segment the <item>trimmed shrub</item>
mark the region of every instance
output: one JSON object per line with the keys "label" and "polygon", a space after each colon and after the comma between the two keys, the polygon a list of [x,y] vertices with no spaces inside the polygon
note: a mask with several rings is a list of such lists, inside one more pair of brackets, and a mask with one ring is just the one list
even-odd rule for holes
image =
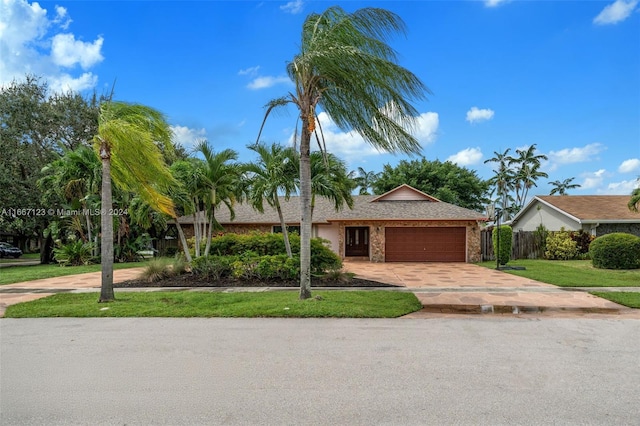
{"label": "trimmed shrub", "polygon": [[299,278],[300,272],[300,260],[296,257],[290,258],[286,255],[279,255],[271,256],[267,255],[260,258],[256,270],[259,276],[264,279],[271,279],[290,280]]}
{"label": "trimmed shrub", "polygon": [[546,241],[546,245],[545,258],[551,260],[567,260],[574,259],[578,253],[577,244],[571,237],[571,232],[567,231],[562,227],[560,231],[551,232]]}
{"label": "trimmed shrub", "polygon": [[[498,227],[494,227],[492,234],[492,240],[494,251],[500,265],[505,265],[509,262],[511,253],[512,245],[512,236],[513,232],[511,226],[506,225],[502,225]],[[498,247],[498,231],[500,234],[500,243]]]}
{"label": "trimmed shrub", "polygon": [[610,233],[597,238],[591,243],[589,252],[594,267],[604,269],[636,269],[640,268],[640,237],[631,234],[621,233]]}
{"label": "trimmed shrub", "polygon": [[218,280],[231,275],[232,269],[231,264],[238,259],[236,256],[209,256],[205,257],[203,256],[193,260],[191,264],[191,269],[194,274],[205,276],[208,280]]}

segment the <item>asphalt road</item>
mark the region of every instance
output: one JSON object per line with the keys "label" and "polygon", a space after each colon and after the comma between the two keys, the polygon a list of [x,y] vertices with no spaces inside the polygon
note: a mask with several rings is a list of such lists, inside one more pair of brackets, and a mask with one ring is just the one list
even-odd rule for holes
{"label": "asphalt road", "polygon": [[551,424],[638,424],[640,417],[640,320],[543,318],[532,319],[477,317],[457,318],[376,320],[314,319],[0,319],[0,425],[154,425],[300,425]]}

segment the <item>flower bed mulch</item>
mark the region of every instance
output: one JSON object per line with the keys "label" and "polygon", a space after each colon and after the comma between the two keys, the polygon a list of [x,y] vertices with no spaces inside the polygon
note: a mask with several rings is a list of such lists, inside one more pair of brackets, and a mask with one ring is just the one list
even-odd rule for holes
{"label": "flower bed mulch", "polygon": [[[271,281],[253,280],[242,280],[227,278],[214,281],[210,281],[200,276],[189,273],[181,275],[167,278],[152,282],[140,279],[114,283],[114,288],[134,288],[157,287],[299,287],[300,283],[296,280],[287,281],[275,280]],[[320,278],[312,278],[312,287],[389,287],[396,287],[398,286],[357,278],[352,278],[349,280],[343,280]]]}

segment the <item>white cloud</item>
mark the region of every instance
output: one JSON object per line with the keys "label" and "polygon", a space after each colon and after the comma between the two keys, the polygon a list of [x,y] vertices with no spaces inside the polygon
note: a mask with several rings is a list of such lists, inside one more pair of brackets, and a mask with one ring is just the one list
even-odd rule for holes
{"label": "white cloud", "polygon": [[176,125],[170,127],[174,135],[173,142],[181,145],[188,150],[193,149],[198,139],[206,139],[206,131],[204,128],[200,129],[192,129],[185,126]]}
{"label": "white cloud", "polygon": [[591,173],[586,173],[582,174],[583,179],[583,183],[579,184],[581,185],[580,189],[584,190],[598,188],[602,186],[605,177],[606,171],[605,169],[599,169],[598,171]]}
{"label": "white cloud", "polygon": [[548,158],[551,164],[552,164],[550,170],[555,170],[558,165],[585,162],[596,160],[598,159],[597,155],[606,149],[601,143],[593,143],[582,147],[570,148],[566,148],[559,151],[549,151]]}
{"label": "white cloud", "polygon": [[290,1],[284,5],[280,6],[280,9],[288,13],[295,14],[297,14],[301,12],[303,8],[304,4],[303,0],[292,0],[294,1]]}
{"label": "white cloud", "polygon": [[103,38],[99,37],[92,43],[76,40],[74,34],[57,34],[52,38],[51,54],[54,64],[67,68],[71,68],[78,64],[85,70],[100,62],[104,59],[100,51],[103,43]]}
{"label": "white cloud", "polygon": [[260,68],[260,66],[254,66],[256,67],[252,67],[244,69],[238,71],[238,75],[246,75],[253,76],[257,75],[258,72]]}
{"label": "white cloud", "polygon": [[480,109],[474,106],[466,113],[466,121],[467,121],[473,124],[479,122],[486,121],[492,119],[495,113],[492,109]]}
{"label": "white cloud", "polygon": [[[37,2],[30,3],[25,0],[1,0],[0,5],[0,87],[14,80],[21,81],[27,73],[42,76],[48,83],[51,90],[82,90],[94,88],[97,83],[97,77],[87,70],[104,59],[101,53],[103,38],[99,36],[94,42],[85,42],[78,40],[74,34],[66,32],[72,21],[64,7],[55,6],[53,18],[48,17],[47,10],[42,8]],[[77,64],[83,71],[73,69]]]}
{"label": "white cloud", "polygon": [[616,0],[616,1],[608,5],[593,19],[593,23],[600,25],[615,24],[624,20],[630,16],[638,3],[638,0]]}
{"label": "white cloud", "polygon": [[632,158],[634,159],[629,159],[622,162],[618,169],[619,173],[631,173],[640,170],[640,159],[636,158]]}
{"label": "white cloud", "polygon": [[612,195],[630,195],[632,191],[638,187],[638,180],[625,180],[620,182],[613,182],[608,184],[606,193]]}
{"label": "white cloud", "polygon": [[508,2],[511,0],[486,0],[484,1],[485,7],[495,7],[501,4],[503,4]]}
{"label": "white cloud", "polygon": [[432,112],[421,113],[417,120],[414,136],[420,143],[422,145],[428,144],[434,142],[436,138],[439,125],[439,117],[438,113]]}
{"label": "white cloud", "polygon": [[271,87],[278,84],[291,84],[290,78],[286,76],[272,77],[274,76],[262,76],[256,78],[247,85],[248,89],[257,90]]}
{"label": "white cloud", "polygon": [[477,164],[481,161],[483,155],[481,150],[478,146],[474,148],[467,148],[447,158],[447,160],[460,166],[467,166]]}

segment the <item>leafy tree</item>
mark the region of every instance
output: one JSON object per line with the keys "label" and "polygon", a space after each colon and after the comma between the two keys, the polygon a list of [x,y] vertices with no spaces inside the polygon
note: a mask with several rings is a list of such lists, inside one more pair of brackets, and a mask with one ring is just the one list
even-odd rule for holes
{"label": "leafy tree", "polygon": [[442,201],[454,204],[477,211],[483,211],[487,200],[489,183],[479,178],[476,172],[450,162],[428,161],[424,157],[418,160],[407,161],[402,159],[394,168],[388,164],[384,166],[382,171],[373,185],[374,193],[382,194],[402,184],[407,184]]}
{"label": "leafy tree", "polygon": [[563,195],[568,195],[567,190],[572,189],[578,188],[582,185],[570,183],[576,178],[572,177],[573,178],[564,179],[562,182],[558,180],[549,183],[555,187],[551,190],[549,195],[556,195],[554,194]]}
{"label": "leafy tree", "polygon": [[510,147],[502,153],[494,151],[494,157],[487,159],[484,163],[494,162],[498,164],[498,168],[494,170],[495,176],[489,180],[491,185],[495,186],[504,221],[508,220],[510,215],[509,212],[509,193],[515,186],[515,173],[509,166],[514,160],[510,155],[509,157]]}
{"label": "leafy tree", "polygon": [[408,130],[414,126],[418,112],[409,101],[422,98],[427,90],[423,84],[414,74],[397,64],[396,54],[386,42],[390,34],[404,31],[404,24],[397,14],[378,8],[363,8],[349,14],[338,6],[332,6],[322,13],[312,13],[304,21],[301,35],[300,50],[287,65],[287,71],[296,88],[286,96],[269,102],[265,120],[273,109],[291,103],[299,110],[301,124],[301,132],[299,148],[300,158],[301,241],[301,258],[300,299],[311,297],[310,243],[311,239],[311,202],[312,194],[311,183],[310,143],[317,126],[317,109],[322,108],[342,131],[356,131],[367,141],[379,149],[394,152],[418,153],[420,149],[419,143]]}
{"label": "leafy tree", "polygon": [[287,256],[292,259],[292,253],[287,228],[279,200],[279,193],[282,193],[287,200],[295,190],[295,180],[298,173],[296,152],[291,148],[286,148],[277,144],[272,144],[270,148],[262,144],[253,144],[247,148],[258,154],[258,159],[245,167],[248,177],[247,187],[248,199],[252,206],[260,212],[264,212],[264,200],[270,206],[276,209],[281,225]]}
{"label": "leafy tree", "polygon": [[[190,158],[175,162],[171,167],[171,173],[180,185],[172,186],[172,198],[183,215],[191,214],[193,218],[195,243],[195,258],[201,255],[200,250],[201,242],[204,235],[207,235],[206,228],[206,222],[198,212],[204,208],[204,198],[206,194],[204,170],[204,164],[203,160],[196,158]],[[186,258],[190,258],[188,251],[186,240],[180,224],[176,221],[176,225],[181,241]]]}
{"label": "leafy tree", "polygon": [[[41,171],[43,167],[63,155],[65,151],[72,151],[81,146],[90,146],[91,137],[95,134],[98,123],[98,101],[95,95],[90,98],[84,98],[76,93],[49,93],[46,82],[35,76],[27,75],[23,81],[14,81],[0,88],[0,171],[0,204],[4,209],[19,208],[53,208],[58,206],[46,202],[60,203],[58,199],[42,200],[42,194],[36,183],[42,176]],[[48,227],[50,218],[46,216],[32,217],[12,217],[5,215],[0,217],[0,225],[4,231],[11,231],[26,238],[37,235],[40,240],[42,263],[48,263],[51,259],[50,238],[44,238],[44,231]]]}
{"label": "leafy tree", "polygon": [[143,105],[109,101],[100,105],[99,125],[94,140],[94,146],[102,163],[101,206],[101,253],[102,275],[100,302],[114,301],[113,283],[114,237],[112,206],[112,180],[125,191],[133,191],[157,210],[175,217],[173,201],[166,195],[168,188],[174,181],[165,163],[159,146],[163,146],[165,152],[171,149],[171,131],[163,115],[155,109]]}

